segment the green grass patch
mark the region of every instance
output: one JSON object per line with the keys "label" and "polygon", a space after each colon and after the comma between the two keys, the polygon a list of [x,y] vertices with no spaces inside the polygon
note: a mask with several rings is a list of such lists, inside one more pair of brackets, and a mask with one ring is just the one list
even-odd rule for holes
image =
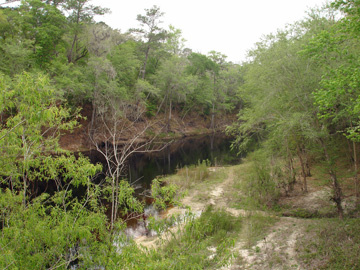
{"label": "green grass patch", "polygon": [[235,179],[232,194],[233,200],[231,206],[238,209],[253,210],[268,210],[276,205],[276,201],[278,197],[278,192],[271,179],[266,178],[268,172],[264,169],[258,168],[259,163],[254,164],[256,163],[246,158],[242,164],[238,165],[234,168]]}
{"label": "green grass patch", "polygon": [[201,183],[206,182],[207,184],[211,183],[220,182],[224,180],[226,176],[226,172],[222,170],[217,170],[214,172],[210,172],[208,169],[210,165],[210,161],[204,160],[195,165],[185,166],[184,168],[178,169],[177,173],[169,176],[165,178],[165,181],[176,185],[180,187],[180,190],[189,190],[195,188],[201,187]]}
{"label": "green grass patch", "polygon": [[157,251],[153,250],[149,253],[147,260],[147,269],[217,269],[230,262],[232,255],[231,249],[234,245],[237,236],[242,227],[242,219],[233,217],[225,211],[221,210],[215,210],[211,207],[208,207],[199,218],[192,217],[177,233],[172,234],[172,238],[159,249]]}
{"label": "green grass patch", "polygon": [[360,269],[360,232],[359,228],[360,224],[360,218],[341,220],[333,218],[335,219],[327,219],[315,220],[307,227],[305,235],[297,244],[298,255],[298,259],[301,263],[302,269]]}
{"label": "green grass patch", "polygon": [[245,218],[244,219],[243,229],[241,233],[241,237],[247,248],[249,248],[256,244],[258,241],[263,239],[269,232],[269,228],[272,226],[279,220],[278,217],[272,216],[268,216],[261,214],[263,213],[259,213],[253,212],[255,213],[250,214]]}

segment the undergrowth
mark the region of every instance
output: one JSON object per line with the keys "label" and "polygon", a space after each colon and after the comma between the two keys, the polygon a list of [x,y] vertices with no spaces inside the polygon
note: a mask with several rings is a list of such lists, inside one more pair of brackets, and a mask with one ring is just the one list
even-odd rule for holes
{"label": "undergrowth", "polygon": [[172,234],[171,238],[164,243],[158,250],[152,250],[148,253],[147,260],[147,265],[146,269],[216,269],[229,263],[231,259],[232,255],[231,249],[234,245],[237,236],[242,227],[242,219],[233,217],[225,211],[221,210],[216,210],[209,206],[198,219],[194,217],[187,221],[183,227],[179,227],[179,231]]}
{"label": "undergrowth", "polygon": [[298,258],[304,269],[360,269],[360,231],[359,229],[360,219],[358,218],[342,220],[335,218],[333,219],[324,219],[314,220],[306,229],[304,237],[297,242]]}
{"label": "undergrowth", "polygon": [[166,181],[176,185],[180,187],[180,190],[186,190],[204,181],[205,179],[208,180],[209,176],[209,172],[208,168],[210,165],[210,161],[208,160],[204,160],[202,161],[198,161],[198,165],[194,165],[186,166],[183,168],[178,169],[176,174],[166,177]]}

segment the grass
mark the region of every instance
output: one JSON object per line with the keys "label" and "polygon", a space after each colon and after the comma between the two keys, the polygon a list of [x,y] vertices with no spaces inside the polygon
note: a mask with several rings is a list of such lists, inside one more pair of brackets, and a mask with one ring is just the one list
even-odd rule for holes
{"label": "grass", "polygon": [[250,248],[255,245],[258,241],[263,239],[269,232],[269,229],[274,225],[277,220],[278,222],[278,218],[274,216],[266,216],[260,213],[254,213],[245,217],[243,229],[240,237],[243,241],[245,243],[245,247]]}
{"label": "grass", "polygon": [[[232,193],[233,201],[231,206],[238,209],[270,211],[268,205],[264,204],[262,196],[260,193],[255,190],[256,186],[253,180],[255,176],[254,173],[254,166],[253,162],[245,159],[243,163],[239,165],[233,167],[234,169],[235,179]],[[266,194],[266,190],[262,190],[261,193]]]}
{"label": "grass", "polygon": [[199,218],[190,219],[177,233],[173,234],[171,239],[159,249],[150,253],[147,262],[147,269],[217,269],[227,264],[230,260],[232,256],[231,248],[233,247],[238,233],[241,230],[243,222],[241,218],[235,218],[225,211],[221,210],[216,210],[209,206]]}
{"label": "grass", "polygon": [[[240,165],[218,169],[214,172],[209,172],[206,162],[178,170],[176,175],[170,176],[167,180],[180,186],[182,190],[190,190],[200,200],[209,201],[211,190],[215,185],[227,179],[229,171],[233,170],[235,179],[233,185],[225,187],[224,195],[231,203],[230,207],[248,210],[248,214],[244,217],[237,218],[224,211],[208,208],[200,218],[192,220],[180,230],[179,234],[174,234],[172,239],[157,251],[152,251],[147,258],[148,269],[217,269],[231,261],[232,255],[231,248],[235,242],[242,242],[245,248],[249,248],[253,254],[267,252],[255,245],[271,232],[271,228],[280,218],[273,215],[277,207],[264,205],[261,200],[248,191],[254,177],[254,168],[251,161],[246,160]],[[304,223],[305,231],[296,243],[297,261],[302,269],[360,269],[360,218],[341,220],[334,218],[329,218],[330,209],[318,209],[315,213],[306,208],[294,208],[279,205],[276,213],[280,214],[284,211],[291,211],[291,216],[310,220]],[[321,188],[326,184],[324,180],[327,176],[320,168],[313,168],[312,186]],[[278,267],[287,255],[282,253],[270,252],[265,263],[270,267]],[[243,263],[238,255],[234,263],[240,267]],[[346,170],[340,174],[346,176]],[[297,266],[288,265],[290,269]],[[343,180],[343,184],[348,182]]]}
{"label": "grass", "polygon": [[205,160],[201,162],[199,161],[197,165],[185,166],[184,168],[178,169],[177,173],[169,176],[164,179],[171,184],[174,184],[180,187],[180,190],[184,190],[203,189],[204,185],[208,186],[215,183],[223,181],[226,177],[226,173],[222,170],[217,170],[214,172],[209,172],[209,161]]}
{"label": "grass", "polygon": [[359,218],[348,219],[342,220],[336,218],[332,219],[322,219],[314,220],[311,224],[307,226],[305,236],[297,242],[298,259],[301,263],[302,268],[307,269],[360,269],[360,229],[359,231],[360,222]]}

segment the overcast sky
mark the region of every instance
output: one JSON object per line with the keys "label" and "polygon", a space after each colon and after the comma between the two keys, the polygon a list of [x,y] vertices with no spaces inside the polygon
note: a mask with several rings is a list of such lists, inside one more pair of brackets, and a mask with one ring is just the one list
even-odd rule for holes
{"label": "overcast sky", "polygon": [[261,36],[274,32],[278,29],[284,28],[286,24],[292,23],[305,17],[310,7],[321,6],[327,1],[323,0],[225,0],[218,1],[210,0],[133,0],[124,1],[103,0],[92,0],[93,4],[110,8],[112,13],[96,19],[105,22],[113,28],[117,28],[124,32],[130,28],[138,27],[139,25],[136,19],[137,14],[145,14],[144,8],[150,8],[154,5],[160,6],[161,11],[165,12],[162,27],[167,29],[169,24],[173,25],[177,28],[182,30],[184,38],[187,40],[186,47],[190,48],[195,52],[199,52],[205,54],[212,50],[220,52],[228,56],[228,60],[237,63],[245,60],[247,50],[251,49],[256,42],[260,40]]}

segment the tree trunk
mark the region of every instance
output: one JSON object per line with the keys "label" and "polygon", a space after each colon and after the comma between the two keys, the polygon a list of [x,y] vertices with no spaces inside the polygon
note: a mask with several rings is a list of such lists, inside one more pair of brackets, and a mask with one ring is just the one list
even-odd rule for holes
{"label": "tree trunk", "polygon": [[140,76],[143,80],[145,79],[146,69],[149,53],[150,49],[150,45],[148,45],[148,47],[146,49],[145,54],[145,58],[142,69],[140,71],[139,78]]}
{"label": "tree trunk", "polygon": [[26,202],[27,186],[27,177],[25,172],[24,171],[23,180],[23,206],[26,207]]}
{"label": "tree trunk", "polygon": [[[353,154],[354,170],[354,183],[355,189],[356,203],[357,207],[360,203],[359,185],[358,173],[357,156],[357,151],[356,142],[354,141],[352,141]],[[353,125],[351,121],[351,128],[353,128]]]}
{"label": "tree trunk", "polygon": [[94,101],[93,99],[92,106],[92,114],[90,128],[90,138],[93,139],[94,133],[95,132],[94,128],[96,113],[96,106]]}
{"label": "tree trunk", "polygon": [[353,147],[354,165],[354,177],[355,191],[356,201],[356,205],[359,205],[360,203],[359,185],[358,173],[357,156],[357,149],[356,144],[353,140],[352,145],[353,143]]}
{"label": "tree trunk", "polygon": [[215,109],[215,105],[213,101],[212,105],[212,109],[211,120],[211,127],[210,127],[214,132],[215,130],[214,131],[215,126],[214,121]]}
{"label": "tree trunk", "polygon": [[112,186],[111,203],[111,230],[113,229],[115,220],[114,218],[115,202],[115,181],[113,177],[112,179]]}
{"label": "tree trunk", "polygon": [[75,34],[74,37],[70,51],[69,50],[67,54],[68,62],[68,63],[72,63],[73,61],[73,53],[75,45],[77,38],[77,34]]}
{"label": "tree trunk", "polygon": [[322,146],[326,160],[328,164],[328,169],[330,177],[332,181],[333,197],[331,198],[335,203],[337,208],[338,214],[341,219],[343,218],[343,212],[344,212],[341,204],[342,200],[342,193],[341,188],[337,179],[336,173],[335,172],[332,167],[332,163],[325,144],[323,140],[321,139],[320,138],[320,142]]}
{"label": "tree trunk", "polygon": [[305,167],[305,173],[307,177],[310,177],[311,175],[311,173],[309,161],[306,151],[306,148],[304,144],[302,144],[301,150],[304,163]]}
{"label": "tree trunk", "polygon": [[292,155],[288,146],[288,142],[286,137],[285,139],[286,147],[288,159],[288,168],[290,173],[289,190],[292,191],[293,189],[294,184],[296,183],[296,179],[295,170],[293,164],[293,159]]}
{"label": "tree trunk", "polygon": [[171,129],[171,125],[170,127],[171,124],[172,112],[172,101],[170,98],[169,103],[169,112],[167,126],[167,131],[168,133]]}
{"label": "tree trunk", "polygon": [[296,179],[295,170],[293,166],[293,159],[291,155],[288,155],[288,166],[290,173],[289,190],[289,191],[293,191],[294,186],[296,182]]}
{"label": "tree trunk", "polygon": [[298,155],[300,162],[302,172],[303,180],[303,189],[306,194],[308,192],[307,185],[307,180],[306,176],[307,176],[305,168],[305,166],[302,154],[302,150],[299,145],[298,148]]}

